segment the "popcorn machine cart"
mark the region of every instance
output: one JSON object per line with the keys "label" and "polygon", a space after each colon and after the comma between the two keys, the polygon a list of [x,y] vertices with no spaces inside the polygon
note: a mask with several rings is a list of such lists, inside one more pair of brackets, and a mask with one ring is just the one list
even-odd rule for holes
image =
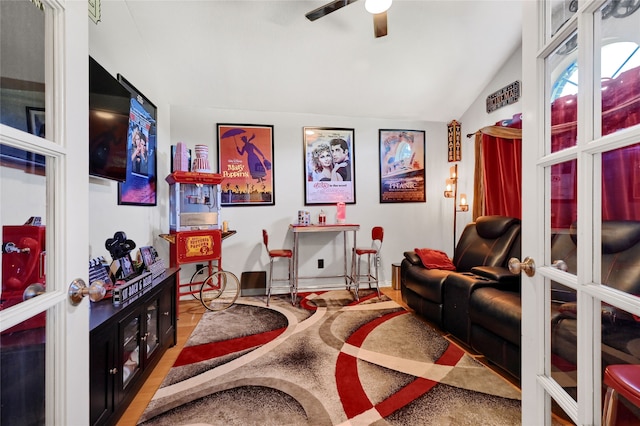
{"label": "popcorn machine cart", "polygon": [[[222,270],[222,256],[221,241],[237,232],[221,228],[221,192],[220,185],[223,179],[220,174],[194,172],[176,171],[165,178],[170,186],[170,233],[160,236],[170,242],[170,267],[178,267],[183,264],[199,263],[207,266],[195,272],[189,283],[181,283],[180,272],[177,273],[177,301],[184,295],[193,295],[196,299],[200,299],[204,306],[211,310],[220,310],[232,305],[239,293],[240,287],[237,277],[231,273]],[[196,281],[199,274],[207,277],[202,281]]]}

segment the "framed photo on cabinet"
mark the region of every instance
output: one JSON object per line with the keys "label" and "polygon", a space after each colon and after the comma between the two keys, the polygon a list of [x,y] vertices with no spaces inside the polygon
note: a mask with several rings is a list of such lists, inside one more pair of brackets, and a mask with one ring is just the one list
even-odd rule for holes
{"label": "framed photo on cabinet", "polygon": [[379,129],[380,184],[380,203],[426,202],[425,181],[425,131],[415,130],[403,130]]}
{"label": "framed photo on cabinet", "polygon": [[274,186],[274,134],[272,125],[232,124],[217,124],[218,155],[218,169],[223,178],[221,200],[222,206],[275,205]]}
{"label": "framed photo on cabinet", "polygon": [[324,204],[334,204],[340,202],[347,204],[354,204],[356,200],[355,195],[354,129],[344,128],[314,127],[303,127],[303,142],[305,181],[305,205]]}

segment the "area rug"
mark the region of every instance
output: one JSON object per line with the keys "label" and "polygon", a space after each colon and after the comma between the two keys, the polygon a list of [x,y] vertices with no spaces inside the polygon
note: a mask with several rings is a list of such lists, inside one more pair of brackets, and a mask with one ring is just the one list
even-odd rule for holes
{"label": "area rug", "polygon": [[301,294],[300,306],[292,306],[286,297],[272,297],[269,308],[260,297],[244,297],[226,311],[204,314],[172,368],[140,419],[139,425],[504,425],[520,425],[520,391],[501,377],[483,365],[417,317],[386,297],[378,298],[375,292],[362,292],[357,303],[348,291],[330,291],[321,293]]}

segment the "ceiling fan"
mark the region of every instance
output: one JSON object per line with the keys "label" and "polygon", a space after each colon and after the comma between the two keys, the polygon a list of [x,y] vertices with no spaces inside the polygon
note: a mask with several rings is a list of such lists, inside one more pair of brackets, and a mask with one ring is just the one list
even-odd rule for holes
{"label": "ceiling fan", "polygon": [[[376,38],[386,36],[387,34],[387,11],[391,5],[392,0],[365,0],[365,6],[366,10],[373,15],[374,29],[374,34]],[[358,0],[334,0],[306,14],[306,18],[312,21],[316,20]]]}

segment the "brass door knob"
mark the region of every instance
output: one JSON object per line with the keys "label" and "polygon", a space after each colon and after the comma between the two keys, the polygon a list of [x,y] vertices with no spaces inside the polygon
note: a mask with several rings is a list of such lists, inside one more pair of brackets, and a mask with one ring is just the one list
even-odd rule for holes
{"label": "brass door knob", "polygon": [[532,277],[535,275],[535,263],[533,259],[527,256],[522,263],[518,258],[515,257],[510,259],[508,263],[508,267],[511,272],[515,274],[520,274],[523,270],[527,276]]}

